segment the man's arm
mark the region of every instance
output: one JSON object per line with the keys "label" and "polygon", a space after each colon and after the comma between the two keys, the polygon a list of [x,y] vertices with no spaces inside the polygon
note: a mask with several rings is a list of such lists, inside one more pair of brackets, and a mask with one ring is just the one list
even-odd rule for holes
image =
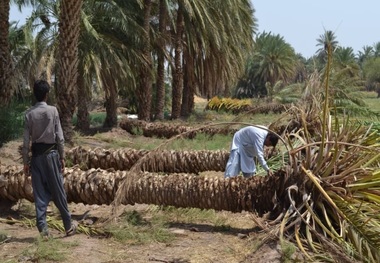
{"label": "man's arm", "polygon": [[267,163],[264,157],[264,143],[265,137],[264,140],[260,139],[257,139],[255,143],[256,152],[257,156],[257,158],[260,164],[267,173],[268,175],[272,175],[272,172],[267,164]]}
{"label": "man's arm", "polygon": [[64,143],[64,139],[62,127],[60,123],[60,120],[58,112],[56,108],[55,109],[55,125],[56,141],[58,152],[60,156],[61,165],[62,171],[61,170],[62,174],[64,172],[65,164],[65,158]]}
{"label": "man's arm", "polygon": [[30,173],[29,164],[29,155],[30,139],[30,135],[28,121],[27,116],[25,116],[24,125],[23,144],[22,151],[22,155],[24,167],[24,172],[27,177]]}

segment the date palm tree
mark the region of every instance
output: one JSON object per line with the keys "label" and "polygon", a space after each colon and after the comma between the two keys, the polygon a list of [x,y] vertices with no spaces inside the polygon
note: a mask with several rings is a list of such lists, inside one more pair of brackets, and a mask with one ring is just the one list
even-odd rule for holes
{"label": "date palm tree", "polygon": [[165,94],[165,63],[166,47],[167,39],[168,31],[167,33],[168,8],[166,0],[159,0],[159,24],[158,33],[159,33],[157,41],[158,48],[157,53],[157,73],[156,88],[155,109],[154,113],[155,115],[155,119],[162,120],[164,119]]}
{"label": "date palm tree", "polygon": [[323,66],[326,65],[327,61],[327,47],[328,49],[329,45],[334,53],[337,47],[338,47],[339,43],[336,36],[334,32],[330,30],[328,30],[318,37],[316,46],[320,48],[316,51],[317,64],[317,68],[319,71],[323,71]]}
{"label": "date palm tree", "polygon": [[[58,23],[54,18],[58,18],[58,6],[52,2],[45,3],[35,3],[32,11],[30,15],[26,20],[25,24],[17,29],[19,32],[17,41],[15,41],[12,49],[13,59],[15,60],[16,70],[15,72],[20,75],[20,79],[25,78],[28,85],[32,88],[34,81],[38,78],[44,78],[53,86],[52,82],[56,72],[56,61],[57,47],[56,43]],[[50,99],[55,99],[52,93]]]}
{"label": "date palm tree", "polygon": [[[256,95],[268,95],[268,88],[271,89],[280,81],[284,84],[286,84],[294,78],[297,62],[297,58],[293,48],[279,35],[275,35],[271,33],[264,32],[259,34],[258,34],[255,40],[255,45],[253,54],[249,59],[245,75],[246,83],[254,83],[253,87],[256,91],[246,92]],[[240,89],[245,89],[247,88],[241,85]]]}
{"label": "date palm tree", "polygon": [[181,104],[183,88],[183,67],[182,63],[183,45],[184,21],[184,5],[183,0],[178,0],[178,6],[176,18],[175,29],[173,34],[174,44],[173,42],[174,54],[174,63],[172,71],[172,103],[171,118],[176,119],[180,117],[181,109]]}
{"label": "date palm tree", "polygon": [[57,102],[65,138],[68,142],[72,141],[73,134],[72,119],[75,109],[77,101],[78,61],[78,48],[80,33],[80,27],[82,4],[83,0],[62,0],[60,3],[59,28],[58,42],[59,42],[58,68],[57,73],[58,73],[57,94]]}
{"label": "date palm tree", "polygon": [[9,33],[9,26],[10,26],[9,22],[10,0],[4,0],[0,2],[0,105],[7,105],[11,99],[13,90],[11,78],[12,70],[12,62],[10,54]]}
{"label": "date palm tree", "polygon": [[374,51],[372,46],[371,46],[365,45],[367,46],[363,46],[362,50],[358,52],[358,61],[360,66],[362,67],[364,62],[369,59],[373,57],[374,57]]}
{"label": "date palm tree", "polygon": [[193,98],[194,93],[197,92],[202,96],[210,98],[216,95],[226,95],[230,93],[229,88],[241,74],[244,68],[244,62],[252,50],[253,46],[253,35],[256,30],[256,20],[254,14],[254,8],[249,1],[241,1],[230,0],[226,1],[185,1],[184,24],[184,29],[185,35],[183,39],[185,43],[183,51],[183,75],[186,80],[183,85],[184,90],[182,100],[182,114],[187,115],[192,111],[194,103]]}
{"label": "date palm tree", "polygon": [[137,95],[138,103],[138,118],[141,120],[150,120],[152,97],[152,49],[150,37],[150,28],[151,30],[150,21],[152,16],[151,12],[153,4],[151,0],[144,0],[142,8],[143,10],[142,25],[143,31],[141,37],[141,54],[144,59],[144,63],[140,65],[140,82],[139,86],[136,91]]}

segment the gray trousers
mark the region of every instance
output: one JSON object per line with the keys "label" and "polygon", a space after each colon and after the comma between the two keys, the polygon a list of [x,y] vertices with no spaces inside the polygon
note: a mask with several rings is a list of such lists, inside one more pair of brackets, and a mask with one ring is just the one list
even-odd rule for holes
{"label": "gray trousers", "polygon": [[32,185],[36,211],[36,219],[39,232],[46,231],[48,228],[46,220],[46,213],[48,204],[52,200],[60,212],[64,227],[67,232],[71,227],[71,216],[68,207],[66,194],[63,183],[63,177],[61,171],[61,165],[58,152],[53,150],[48,153],[32,157],[31,162]]}
{"label": "gray trousers", "polygon": [[241,164],[240,155],[237,149],[233,149],[235,150],[231,150],[230,155],[228,161],[226,165],[225,172],[224,176],[225,178],[238,176],[240,173],[241,171],[243,175],[243,177],[247,178],[251,177],[255,175],[255,172],[251,173],[242,172],[241,169]]}

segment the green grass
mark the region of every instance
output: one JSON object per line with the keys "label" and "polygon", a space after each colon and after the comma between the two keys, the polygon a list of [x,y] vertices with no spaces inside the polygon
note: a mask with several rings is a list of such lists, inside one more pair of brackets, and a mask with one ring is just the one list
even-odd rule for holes
{"label": "green grass", "polygon": [[195,208],[179,208],[150,205],[145,211],[128,211],[123,213],[119,218],[118,222],[108,226],[107,232],[108,232],[119,242],[124,244],[141,245],[156,242],[169,243],[175,239],[175,235],[170,230],[170,226],[177,223],[180,224],[208,224],[216,230],[223,231],[228,231],[230,228],[227,217],[213,210],[203,210]]}
{"label": "green grass", "polygon": [[38,237],[32,246],[30,246],[23,251],[22,250],[22,255],[28,258],[32,258],[34,262],[42,262],[49,261],[58,262],[62,262],[66,260],[67,256],[71,254],[71,248],[78,246],[78,242],[64,242],[58,239],[52,238],[48,240],[44,240],[42,237]]}
{"label": "green grass", "polygon": [[157,211],[161,211],[166,218],[167,221],[190,224],[191,223],[207,223],[218,226],[225,225],[227,221],[226,222],[226,218],[222,218],[215,210],[210,209],[204,210],[196,208],[177,208],[170,206],[165,207],[157,206]]}
{"label": "green grass", "polygon": [[[101,127],[103,124],[105,120],[106,116],[106,112],[93,112],[89,114],[90,122],[90,126],[93,127]],[[77,116],[75,113],[73,116],[72,122],[74,126],[76,125],[77,121]]]}
{"label": "green grass", "polygon": [[171,142],[167,146],[168,149],[173,150],[229,150],[231,141],[233,135],[223,135],[217,134],[213,136],[208,135],[203,133],[198,133],[194,139],[184,139],[180,138]]}
{"label": "green grass", "polygon": [[132,138],[128,136],[124,137],[124,138],[120,136],[116,137],[110,137],[108,134],[99,133],[94,135],[94,139],[95,138],[100,141],[106,142],[110,148],[124,148],[122,147],[132,148],[138,150],[144,149],[147,150],[155,150],[159,145],[161,149],[174,150],[220,150],[224,149],[228,150],[232,139],[232,135],[221,135],[217,134],[213,136],[209,136],[205,134],[201,133],[197,134],[193,139],[176,138],[178,139],[169,140],[165,138],[149,137],[145,137],[141,135],[133,135]]}
{"label": "green grass", "polygon": [[174,234],[170,232],[166,226],[166,221],[158,214],[153,214],[149,219],[145,219],[142,214],[136,211],[130,211],[125,213],[119,217],[120,221],[115,224],[110,225],[107,230],[117,241],[124,243],[135,245],[140,245],[155,242],[169,243],[170,241],[174,239]]}
{"label": "green grass", "polygon": [[377,93],[376,96],[368,97],[364,99],[365,102],[371,110],[380,114],[380,98],[377,98]]}
{"label": "green grass", "polygon": [[2,230],[0,230],[0,244],[1,244],[7,240],[8,239],[8,235],[7,232],[6,232]]}

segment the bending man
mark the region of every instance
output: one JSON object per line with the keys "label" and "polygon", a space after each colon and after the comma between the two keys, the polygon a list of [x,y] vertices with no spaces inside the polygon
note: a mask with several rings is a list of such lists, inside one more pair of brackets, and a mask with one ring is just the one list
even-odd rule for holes
{"label": "bending man", "polygon": [[267,164],[264,157],[264,146],[271,146],[275,147],[278,141],[278,137],[274,134],[260,127],[249,126],[241,129],[234,134],[229,159],[226,166],[225,173],[225,177],[229,177],[238,176],[241,171],[246,178],[253,176],[256,172],[256,168],[255,163],[253,158],[256,157],[263,168],[267,171],[268,175],[271,175],[272,173]]}

